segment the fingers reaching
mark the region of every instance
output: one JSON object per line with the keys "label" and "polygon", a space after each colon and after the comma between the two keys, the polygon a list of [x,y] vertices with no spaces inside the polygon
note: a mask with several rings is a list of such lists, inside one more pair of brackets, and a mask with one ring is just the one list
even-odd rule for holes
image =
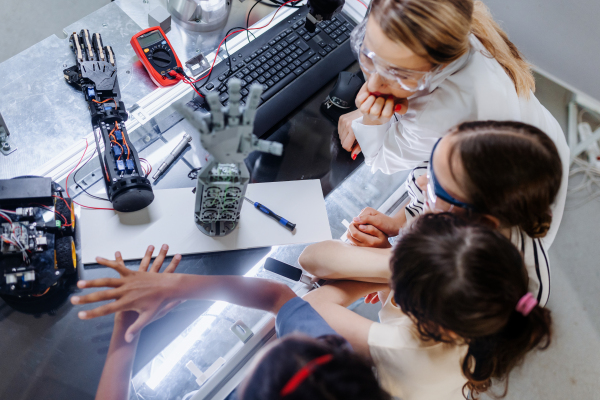
{"label": "fingers reaching", "polygon": [[146,272],[148,269],[154,250],[154,246],[150,245],[147,249],[145,254],[140,263],[140,265],[138,269],[139,271]]}
{"label": "fingers reaching", "polygon": [[119,289],[113,289],[109,290],[98,291],[84,296],[73,296],[71,299],[71,303],[75,305],[86,304],[103,301],[116,299],[120,298],[120,297],[123,292]]}
{"label": "fingers reaching", "polygon": [[176,269],[180,262],[182,258],[183,257],[179,254],[176,254],[173,258],[169,265],[167,267],[163,272],[164,273],[171,273],[175,272]]}
{"label": "fingers reaching", "polygon": [[154,313],[150,312],[145,312],[140,314],[136,320],[127,330],[125,335],[125,339],[129,344],[140,332],[140,331],[154,319]]}
{"label": "fingers reaching", "polygon": [[120,262],[116,260],[115,261],[106,259],[101,257],[97,257],[96,260],[97,263],[113,269],[117,271],[122,276],[127,276],[131,271],[128,270],[125,266],[119,252],[116,253],[119,254]]}
{"label": "fingers reaching", "polygon": [[169,247],[167,244],[163,244],[159,253],[152,265],[149,272],[159,272],[160,268],[161,268],[168,251]]}

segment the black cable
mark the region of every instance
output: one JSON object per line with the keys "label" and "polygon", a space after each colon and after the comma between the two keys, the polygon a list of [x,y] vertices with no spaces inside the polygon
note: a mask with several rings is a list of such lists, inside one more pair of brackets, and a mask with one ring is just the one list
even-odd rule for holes
{"label": "black cable", "polygon": [[[249,29],[249,21],[251,13],[256,6],[260,3],[264,5],[269,7],[278,8],[285,4],[285,1],[279,2],[276,0],[256,0],[256,2],[250,9],[247,16],[246,23],[246,28],[247,32],[249,32],[248,27]],[[299,8],[302,6],[296,5],[299,0],[297,2],[291,3],[285,6],[285,7],[294,8]],[[250,42],[249,35],[248,36],[248,42]]]}
{"label": "black cable", "polygon": [[86,191],[86,189],[77,181],[76,177],[78,172],[93,158],[96,153],[96,149],[95,148],[94,152],[90,158],[78,169],[74,172],[73,176],[73,180],[77,186],[75,186],[80,188],[89,196],[96,199],[105,201],[110,202],[110,200],[93,195]]}

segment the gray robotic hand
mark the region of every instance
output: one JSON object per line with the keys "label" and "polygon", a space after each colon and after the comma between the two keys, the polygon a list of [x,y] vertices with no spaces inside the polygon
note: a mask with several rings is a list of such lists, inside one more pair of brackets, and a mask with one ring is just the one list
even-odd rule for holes
{"label": "gray robotic hand", "polygon": [[240,104],[241,81],[235,78],[229,80],[229,105],[223,108],[216,93],[210,93],[206,96],[211,112],[207,115],[201,116],[184,106],[177,109],[199,132],[203,148],[211,155],[206,166],[199,172],[196,190],[195,221],[198,228],[208,236],[225,236],[235,229],[238,223],[245,193],[250,176],[244,161],[250,152],[256,150],[281,156],[284,147],[279,143],[258,139],[253,133],[254,120],[262,91],[262,86],[257,84],[250,86],[247,105]]}

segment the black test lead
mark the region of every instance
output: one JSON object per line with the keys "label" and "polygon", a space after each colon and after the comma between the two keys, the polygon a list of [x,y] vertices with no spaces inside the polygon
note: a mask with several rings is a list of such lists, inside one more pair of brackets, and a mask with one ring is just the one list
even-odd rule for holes
{"label": "black test lead", "polygon": [[263,205],[257,202],[254,202],[245,196],[244,199],[252,204],[255,208],[274,219],[289,230],[293,232],[295,228],[296,224],[292,223],[276,214],[272,211]]}

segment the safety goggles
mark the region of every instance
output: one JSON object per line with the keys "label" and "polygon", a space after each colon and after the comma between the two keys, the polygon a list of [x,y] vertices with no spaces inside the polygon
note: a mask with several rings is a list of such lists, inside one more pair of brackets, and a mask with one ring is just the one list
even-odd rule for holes
{"label": "safety goggles", "polygon": [[[476,211],[476,207],[472,205],[456,199],[449,194],[439,183],[436,178],[433,168],[433,155],[437,146],[441,139],[439,139],[433,147],[428,165],[427,174],[428,183],[427,184],[427,201],[431,210],[435,212],[451,212],[455,206],[472,211]],[[440,199],[449,204],[450,204],[450,209],[444,206],[437,200]]]}
{"label": "safety goggles", "polygon": [[416,92],[426,89],[429,85],[432,79],[442,67],[439,65],[435,66],[431,71],[418,71],[404,68],[393,65],[380,58],[372,51],[368,49],[364,43],[366,29],[367,17],[362,22],[355,27],[351,34],[351,47],[361,66],[364,70],[370,74],[377,74],[389,81],[396,82],[405,90],[412,92]]}

